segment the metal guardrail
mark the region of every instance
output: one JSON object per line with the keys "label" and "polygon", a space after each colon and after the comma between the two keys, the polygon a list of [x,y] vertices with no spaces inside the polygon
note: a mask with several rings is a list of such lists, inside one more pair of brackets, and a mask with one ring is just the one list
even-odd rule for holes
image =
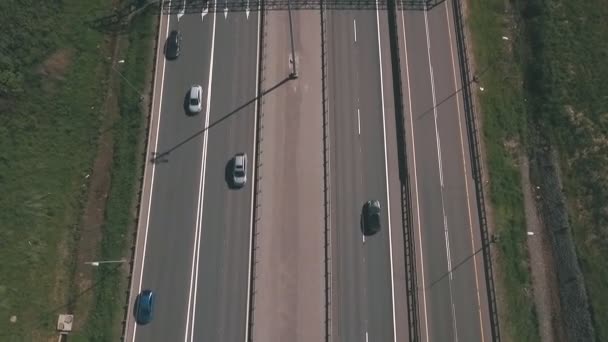
{"label": "metal guardrail", "polygon": [[328,112],[327,87],[327,73],[326,18],[325,0],[320,0],[321,6],[320,10],[321,32],[321,49],[322,81],[322,89],[323,147],[324,193],[324,221],[325,225],[324,230],[325,270],[325,316],[326,327],[325,338],[326,342],[330,342],[332,337],[332,312],[331,308],[332,302],[332,284],[331,217],[331,181],[330,174],[331,170],[330,163],[329,113]]}
{"label": "metal guardrail", "polygon": [[[249,287],[250,291],[248,321],[246,323],[248,326],[246,341],[253,341],[254,311],[255,297],[256,290],[255,287],[256,265],[256,261],[255,257],[257,248],[257,223],[259,220],[259,207],[258,196],[261,191],[259,186],[260,180],[261,156],[262,152],[261,148],[263,123],[262,122],[263,115],[262,106],[264,99],[262,95],[266,91],[263,88],[265,63],[264,63],[266,36],[266,19],[265,10],[260,10],[260,28],[259,45],[258,86],[258,93],[257,114],[256,127],[253,128],[256,130],[256,154],[253,177],[255,177],[254,187],[252,190],[254,193],[252,205],[254,209],[253,218],[253,236],[251,240],[251,248],[250,267],[251,275]],[[262,0],[259,5],[263,7],[264,1]]]}
{"label": "metal guardrail", "polygon": [[388,16],[389,34],[393,80],[393,87],[395,103],[396,134],[397,138],[398,158],[400,186],[402,218],[402,228],[404,240],[404,254],[406,278],[406,289],[408,320],[409,341],[419,341],[420,337],[419,333],[417,277],[415,266],[416,264],[413,231],[412,207],[410,197],[410,186],[408,169],[407,164],[407,152],[404,104],[403,97],[403,89],[401,77],[401,71],[397,12],[399,9],[397,5],[397,0],[389,0]]}
{"label": "metal guardrail", "polygon": [[456,31],[456,37],[462,81],[462,85],[464,104],[464,108],[467,124],[467,133],[469,140],[469,146],[472,163],[472,170],[475,186],[479,221],[481,234],[483,257],[484,261],[490,316],[490,321],[492,337],[493,341],[500,342],[499,325],[491,257],[490,248],[491,240],[488,233],[483,187],[479,145],[474,107],[472,99],[471,85],[472,81],[469,66],[464,28],[464,19],[461,4],[461,0],[453,0],[453,12]]}

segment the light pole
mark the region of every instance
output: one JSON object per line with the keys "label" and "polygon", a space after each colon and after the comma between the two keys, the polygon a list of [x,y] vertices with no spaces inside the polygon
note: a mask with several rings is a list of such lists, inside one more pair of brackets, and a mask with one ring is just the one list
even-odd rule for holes
{"label": "light pole", "polygon": [[115,260],[99,261],[85,262],[85,264],[91,265],[96,267],[100,265],[101,264],[119,263],[123,263],[127,261],[128,260],[122,259],[120,260]]}
{"label": "light pole", "polygon": [[288,0],[288,15],[289,19],[290,37],[291,42],[292,60],[292,71],[290,75],[288,76],[292,79],[297,79],[298,75],[296,69],[296,60],[294,44],[293,33],[292,23],[291,8],[291,0]]}

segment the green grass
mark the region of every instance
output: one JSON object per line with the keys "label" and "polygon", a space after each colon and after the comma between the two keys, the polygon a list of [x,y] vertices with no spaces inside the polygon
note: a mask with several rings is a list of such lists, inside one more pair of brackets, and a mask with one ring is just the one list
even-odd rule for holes
{"label": "green grass", "polygon": [[[608,326],[602,323],[608,321],[608,296],[605,290],[608,286],[608,231],[608,177],[605,172],[608,168],[608,63],[608,27],[605,23],[608,13],[606,0],[573,1],[558,0],[547,2],[537,0],[515,1],[514,17],[506,17],[503,0],[471,0],[471,25],[479,69],[491,66],[481,79],[486,91],[480,96],[484,117],[484,132],[492,181],[490,190],[492,203],[496,209],[497,228],[501,234],[499,266],[502,272],[506,296],[506,320],[501,329],[514,341],[539,340],[532,302],[522,289],[529,286],[530,281],[525,260],[522,201],[519,184],[519,177],[511,147],[515,141],[524,151],[528,148],[526,140],[530,136],[526,129],[526,122],[534,123],[559,152],[564,189],[568,202],[571,225],[580,264],[585,278],[597,341],[608,341]],[[518,28],[524,39],[515,39],[514,53],[505,53],[506,42],[499,39],[503,35],[510,35],[509,26],[517,18]]]}
{"label": "green grass", "polygon": [[608,223],[608,135],[608,39],[608,27],[605,22],[608,17],[608,3],[604,0],[593,0],[578,2],[557,0],[547,3],[533,1],[536,16],[530,17],[530,41],[532,54],[531,75],[535,81],[530,83],[529,93],[533,110],[532,119],[540,125],[559,152],[565,192],[568,200],[570,220],[579,260],[585,279],[597,341],[608,341],[608,295],[606,291],[608,287],[608,231],[606,227]]}
{"label": "green grass", "polygon": [[[499,236],[498,246],[501,255],[497,260],[500,278],[496,279],[503,289],[502,307],[505,316],[501,318],[501,334],[507,341],[540,341],[534,304],[529,291],[531,281],[527,263],[528,257],[525,243],[526,231],[521,184],[518,162],[518,151],[526,148],[527,140],[526,110],[521,82],[523,77],[518,48],[517,33],[509,30],[509,18],[505,14],[505,2],[501,0],[470,0],[470,16],[468,24],[471,29],[477,70],[485,70],[479,80],[484,89],[479,98],[483,117],[483,131],[490,182],[490,200],[494,210],[495,229]],[[500,36],[510,36],[510,41],[503,41]]]}
{"label": "green grass", "polygon": [[[0,44],[0,165],[0,289],[0,341],[42,341],[56,335],[55,326],[58,313],[68,311],[66,305],[70,295],[60,287],[69,288],[74,267],[72,255],[86,193],[86,175],[90,174],[103,113],[100,109],[107,89],[109,52],[104,50],[104,35],[91,27],[88,21],[110,12],[112,4],[107,0],[66,0],[60,1],[0,0],[0,21],[4,23]],[[120,118],[114,127],[114,163],[100,258],[128,256],[125,244],[127,229],[134,222],[132,214],[141,162],[138,143],[145,121],[138,103],[138,95],[127,85],[120,89]],[[103,279],[95,289],[92,312],[83,330],[75,333],[72,339],[83,341],[117,341],[123,312],[125,276],[110,268],[98,268],[97,280]],[[122,71],[133,84],[142,89],[152,47],[149,39],[154,31],[152,14],[137,19],[128,36],[130,42]],[[58,51],[66,53],[53,64],[52,75],[41,74],[40,67],[47,58]],[[17,323],[10,323],[8,318],[15,315]]]}
{"label": "green grass", "polygon": [[[4,24],[0,40],[0,152],[0,269],[0,341],[39,341],[53,334],[58,311],[62,311],[66,299],[60,291],[54,291],[61,285],[68,286],[70,263],[62,255],[69,252],[72,234],[80,218],[86,173],[90,172],[100,121],[100,95],[104,91],[106,79],[101,67],[105,61],[98,47],[103,41],[102,35],[87,27],[85,20],[93,13],[106,8],[109,3],[105,0],[66,0],[62,2],[23,0],[5,0],[0,2],[0,21]],[[56,51],[67,51],[66,69],[52,77],[41,75],[38,71],[42,62]],[[9,323],[8,316],[17,316],[17,323]]]}
{"label": "green grass", "polygon": [[[135,223],[132,209],[137,198],[139,170],[142,164],[140,141],[145,127],[145,120],[137,92],[123,81],[120,93],[120,118],[114,125],[114,134],[115,144],[112,174],[112,183],[106,210],[106,217],[100,259],[105,260],[116,259],[128,252],[126,246],[126,235]],[[97,271],[96,280],[99,284],[96,288],[92,314],[82,334],[72,336],[75,341],[117,341],[120,337],[126,286],[125,276],[118,267],[100,267]],[[149,70],[153,48],[154,23],[157,16],[155,10],[148,10],[135,18],[130,27],[128,38],[128,48],[122,73],[140,93],[144,92],[146,75]]]}

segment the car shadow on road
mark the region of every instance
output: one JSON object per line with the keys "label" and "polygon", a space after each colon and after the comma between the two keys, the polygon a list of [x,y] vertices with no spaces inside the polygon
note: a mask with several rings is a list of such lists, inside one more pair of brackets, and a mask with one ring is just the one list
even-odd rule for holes
{"label": "car shadow on road", "polygon": [[234,167],[234,158],[230,158],[228,162],[226,163],[225,168],[225,181],[227,186],[230,190],[234,190],[237,189],[233,181],[233,178],[232,171]]}
{"label": "car shadow on road", "polygon": [[186,116],[195,116],[199,114],[200,113],[195,112],[191,112],[189,108],[190,92],[190,90],[187,90],[185,93],[183,100],[183,110]]}
{"label": "car shadow on road", "polygon": [[256,101],[260,99],[264,96],[275,90],[293,78],[288,77],[280,81],[276,84],[240,106],[233,110],[214,122],[209,124],[208,126],[195,133],[178,143],[174,146],[164,151],[160,152],[154,151],[149,161],[153,163],[168,162],[168,158],[169,154],[202,134],[206,131],[221,123],[232,116],[236,114],[243,109]]}

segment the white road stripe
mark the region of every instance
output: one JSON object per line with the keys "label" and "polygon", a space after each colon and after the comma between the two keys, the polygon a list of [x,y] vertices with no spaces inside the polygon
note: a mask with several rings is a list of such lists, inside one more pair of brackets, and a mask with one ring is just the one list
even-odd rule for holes
{"label": "white road stripe", "polygon": [[395,302],[394,279],[393,260],[392,241],[390,201],[389,181],[388,174],[387,148],[386,141],[385,104],[384,98],[383,83],[382,56],[379,17],[378,0],[376,0],[376,9],[377,31],[378,47],[379,57],[380,79],[381,98],[382,108],[383,135],[384,143],[385,174],[386,182],[387,207],[388,227],[389,249],[391,277],[391,288],[392,310],[393,337],[393,341],[397,341],[397,328],[395,316]]}
{"label": "white road stripe", "polygon": [[360,123],[360,112],[359,108],[357,108],[357,112],[358,126],[358,134],[360,135],[361,130],[359,129],[361,128]]}
{"label": "white road stripe", "polygon": [[353,19],[354,36],[354,42],[357,42],[357,34],[356,19]]}
{"label": "white road stripe", "polygon": [[423,245],[421,235],[421,222],[420,213],[419,196],[417,174],[415,139],[413,125],[413,120],[411,91],[409,73],[409,69],[407,47],[407,40],[405,32],[405,23],[403,11],[401,11],[402,25],[405,55],[405,60],[407,80],[410,123],[410,134],[412,146],[412,152],[414,167],[414,183],[416,203],[416,208],[418,239],[419,244],[422,279],[422,289],[424,328],[425,335],[422,337],[422,341],[429,341],[429,332],[428,321],[427,306],[425,278]]}
{"label": "white road stripe", "polygon": [[[142,286],[146,252],[148,232],[149,227],[151,207],[154,183],[155,167],[155,160],[153,160],[152,165],[150,192],[149,193],[147,214],[144,232],[144,240],[143,247],[142,264],[139,277],[139,281],[137,294],[130,294],[133,295],[137,295],[141,292]],[[157,108],[159,113],[158,118],[154,148],[153,152],[157,153],[161,117],[162,115],[162,100],[164,84],[164,80],[166,59],[162,56],[163,59],[160,83],[161,87],[159,96],[159,104]],[[170,16],[167,16],[167,21],[165,33],[163,41],[167,39],[170,25]],[[135,341],[137,326],[137,324],[134,324],[133,329],[132,341]],[[161,56],[161,48],[162,44],[158,44],[157,56]],[[151,154],[150,145],[148,150],[147,159]],[[154,91],[153,96],[153,106],[156,95]],[[128,315],[126,325],[128,330],[128,322],[130,315]],[[160,40],[162,32],[159,31],[159,40]],[[155,84],[153,89],[156,89]],[[162,13],[161,15],[161,22],[162,20]]]}
{"label": "white road stripe", "polygon": [[[461,148],[465,186],[465,190],[467,202],[467,214],[472,246],[471,251],[473,255],[476,253],[475,243],[473,229],[469,191],[468,179],[466,165],[466,161],[464,144],[462,132],[463,132],[462,123],[461,119],[462,115],[459,95],[456,96],[459,129],[459,133]],[[485,341],[483,321],[483,315],[481,309],[481,303],[479,287],[479,282],[478,265],[477,267],[478,258],[474,256],[473,261],[474,268],[478,311],[479,315],[481,335],[481,342]],[[451,28],[449,16],[450,12],[446,1],[445,5],[446,11],[446,20],[448,24],[448,30],[450,45],[450,53],[452,65],[454,85],[454,89],[458,90],[456,71],[456,66],[454,61],[453,42],[451,32]]]}
{"label": "white road stripe", "polygon": [[213,16],[212,37],[210,57],[209,74],[205,122],[203,136],[203,151],[199,191],[199,205],[197,215],[197,232],[195,236],[195,256],[193,259],[190,284],[187,317],[185,338],[185,342],[193,341],[194,335],[194,330],[196,311],[196,304],[198,285],[198,277],[200,254],[200,244],[202,232],[202,220],[204,200],[205,177],[206,171],[206,162],[208,142],[208,134],[210,111],[212,83],[213,72],[214,52],[215,29],[216,23],[216,13],[214,12]]}
{"label": "white road stripe", "polygon": [[[450,274],[448,281],[450,293],[450,301],[452,306],[454,306],[454,301],[451,271],[451,257],[449,241],[449,233],[447,224],[447,220],[445,212],[445,203],[443,193],[443,178],[441,156],[441,145],[438,131],[437,116],[437,106],[433,71],[431,59],[430,43],[430,39],[428,25],[428,17],[427,12],[424,12],[425,24],[425,29],[427,44],[427,51],[430,76],[433,102],[434,122],[437,146],[438,166],[440,178],[441,191],[441,201],[444,218],[444,224],[446,251],[446,255],[448,266],[448,271]],[[457,323],[457,317],[452,313],[452,322],[455,341],[458,342]]]}

